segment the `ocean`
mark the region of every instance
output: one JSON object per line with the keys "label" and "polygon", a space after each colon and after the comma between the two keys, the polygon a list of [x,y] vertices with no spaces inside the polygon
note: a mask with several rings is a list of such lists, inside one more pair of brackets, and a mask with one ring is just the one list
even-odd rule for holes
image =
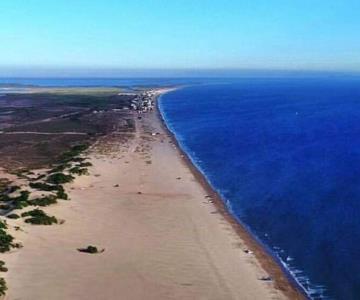
{"label": "ocean", "polygon": [[315,78],[243,79],[227,84],[198,85],[181,89],[163,96],[160,103],[161,111],[168,125],[184,149],[213,186],[222,196],[232,214],[252,232],[271,252],[312,299],[360,299],[360,83],[360,78]]}
{"label": "ocean", "polygon": [[205,79],[170,78],[140,79],[60,79],[44,78],[0,79],[0,85],[17,84],[48,86],[147,86],[180,85],[185,87],[164,95],[160,99],[161,112],[170,129],[176,136],[181,146],[215,189],[220,193],[233,216],[249,230],[279,262],[311,299],[360,299],[360,160],[360,78],[353,76],[328,76],[288,77],[284,76],[277,78]]}

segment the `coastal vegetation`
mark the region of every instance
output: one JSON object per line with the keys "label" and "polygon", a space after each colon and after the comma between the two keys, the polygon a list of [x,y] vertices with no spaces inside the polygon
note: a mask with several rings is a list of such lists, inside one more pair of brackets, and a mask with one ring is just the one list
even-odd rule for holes
{"label": "coastal vegetation", "polygon": [[69,163],[64,163],[59,165],[58,165],[47,172],[50,173],[48,174],[62,172],[67,168],[71,167],[71,164]]}
{"label": "coastal vegetation", "polygon": [[[69,198],[62,185],[73,181],[75,177],[72,175],[89,175],[88,168],[93,165],[89,162],[85,162],[86,158],[80,157],[83,151],[88,150],[88,145],[83,144],[73,146],[70,151],[65,152],[61,157],[64,161],[59,165],[49,171],[39,175],[35,178],[28,177],[35,174],[27,169],[21,169],[16,172],[17,176],[22,179],[28,180],[28,185],[30,189],[46,192],[50,192],[51,194],[30,199],[31,192],[27,190],[22,190],[20,186],[12,185],[10,181],[5,179],[0,179],[0,209],[6,211],[16,209],[22,209],[31,206],[38,206],[43,207],[55,204],[57,203],[57,199],[68,200]],[[56,217],[47,215],[43,210],[37,208],[29,211],[24,212],[19,215],[15,213],[9,213],[5,216],[9,219],[14,219],[25,218],[23,222],[34,225],[44,225],[63,224]],[[14,243],[14,237],[7,233],[8,226],[5,221],[0,221],[0,253],[8,252],[13,248],[21,248],[20,243]],[[5,279],[0,277],[0,296],[5,295],[7,288]],[[79,250],[80,251],[94,254],[102,252],[95,247],[90,246],[85,249]],[[5,266],[5,262],[0,261],[0,272],[5,272],[8,270]],[[75,167],[71,164],[75,162]],[[15,226],[17,231],[19,227]],[[42,179],[46,181],[39,181]]]}
{"label": "coastal vegetation", "polygon": [[68,163],[75,160],[78,160],[78,156],[83,152],[88,149],[89,145],[87,144],[79,144],[81,145],[76,145],[71,148],[71,150],[64,152],[60,157],[60,161],[64,164]]}
{"label": "coastal vegetation", "polygon": [[46,182],[49,183],[57,185],[62,184],[73,182],[74,178],[72,175],[68,175],[63,173],[53,173],[55,174],[51,174],[47,179]]}
{"label": "coastal vegetation", "polygon": [[55,191],[59,190],[59,185],[52,185],[42,182],[30,182],[29,186],[34,189],[40,190],[43,191]]}
{"label": "coastal vegetation", "polygon": [[65,200],[69,200],[68,194],[65,192],[62,186],[60,186],[61,188],[57,191],[56,196],[58,199]]}
{"label": "coastal vegetation", "polygon": [[13,201],[11,203],[14,209],[21,209],[27,207],[29,204],[28,199],[29,201],[30,192],[28,191],[21,191],[19,196],[18,196],[14,198],[9,198],[9,201]]}
{"label": "coastal vegetation", "polygon": [[[35,174],[27,169],[21,169],[17,171],[17,174],[22,176],[21,179],[27,179],[28,181],[29,188],[40,191],[49,192],[52,194],[30,199],[31,192],[27,190],[21,190],[21,187],[16,185],[12,185],[8,180],[0,180],[0,209],[7,211],[14,209],[22,209],[29,206],[47,206],[58,203],[56,199],[69,200],[69,196],[64,189],[63,184],[70,183],[75,179],[74,175],[89,175],[88,167],[93,165],[89,162],[85,162],[86,158],[81,157],[83,151],[87,150],[89,146],[88,144],[79,144],[71,147],[71,149],[63,153],[61,156],[67,162],[63,162],[50,170],[42,174],[41,173],[35,178],[24,177],[24,174]],[[8,214],[7,217],[11,219],[18,219],[18,214]],[[40,181],[41,178],[45,181]],[[17,195],[12,195],[17,192]],[[73,164],[75,160],[75,166]]]}
{"label": "coastal vegetation", "polygon": [[42,210],[38,209],[34,209],[34,210],[29,211],[21,214],[22,217],[30,217],[25,219],[25,222],[28,223],[35,225],[47,225],[58,224],[58,220],[53,216],[49,216]]}
{"label": "coastal vegetation", "polygon": [[7,252],[11,250],[11,248],[16,248],[17,246],[18,245],[13,243],[14,239],[14,237],[7,233],[6,230],[8,227],[5,221],[0,221],[0,253],[2,253]]}
{"label": "coastal vegetation", "polygon": [[29,201],[28,201],[30,205],[35,206],[43,206],[41,207],[52,205],[57,203],[57,197],[53,195],[48,195],[50,196],[45,196],[40,198],[36,198]]}
{"label": "coastal vegetation", "polygon": [[20,217],[18,214],[14,213],[7,215],[6,217],[10,219],[19,219]]}
{"label": "coastal vegetation", "polygon": [[97,247],[90,245],[85,248],[78,248],[77,250],[80,252],[92,254],[94,254],[102,253],[106,250],[104,249],[99,250]]}
{"label": "coastal vegetation", "polygon": [[5,262],[1,260],[0,261],[0,272],[7,272],[8,270],[9,269],[5,266]]}
{"label": "coastal vegetation", "polygon": [[[5,169],[24,178],[31,176],[35,181],[43,178],[34,177],[31,170],[45,168],[52,164],[59,162],[61,153],[68,152],[62,158],[71,158],[76,151],[83,151],[83,148],[75,145],[89,145],[94,142],[97,137],[108,133],[114,130],[134,130],[125,122],[119,122],[127,111],[122,112],[121,108],[131,108],[132,101],[136,99],[136,95],[126,94],[119,94],[120,88],[101,88],[97,89],[85,88],[65,88],[61,89],[51,88],[46,89],[33,87],[30,93],[9,93],[1,97],[1,110],[9,112],[4,119],[0,119],[0,126],[3,132],[0,141],[0,165]],[[72,160],[81,162],[82,158]],[[115,112],[112,110],[120,110]]]}
{"label": "coastal vegetation", "polygon": [[6,292],[7,288],[8,290],[5,279],[4,278],[0,278],[0,296],[4,296]]}
{"label": "coastal vegetation", "polygon": [[69,171],[70,174],[73,174],[81,176],[82,175],[88,175],[89,173],[87,168],[82,168],[78,166],[76,166],[72,168]]}
{"label": "coastal vegetation", "polygon": [[[76,176],[87,175],[92,164],[88,161],[84,154],[97,137],[116,130],[124,132],[129,131],[134,131],[134,125],[127,122],[118,122],[124,119],[122,108],[130,108],[135,95],[119,95],[119,89],[97,89],[91,92],[87,89],[39,89],[34,88],[33,93],[4,95],[2,109],[7,109],[7,103],[11,103],[5,124],[0,119],[0,126],[2,132],[0,142],[0,165],[5,171],[18,179],[17,186],[7,179],[0,178],[0,213],[8,220],[9,224],[15,223],[13,227],[16,231],[21,230],[18,221],[33,225],[45,225],[62,224],[62,221],[40,209],[58,203],[58,199],[69,200],[69,196],[64,189],[64,185],[73,181]],[[9,232],[7,221],[0,221],[0,252],[6,252],[12,249],[22,247]],[[92,245],[78,251],[94,254],[104,252],[100,250]],[[0,277],[0,295],[4,295],[7,288],[5,280]],[[0,272],[7,270],[4,263],[0,261]],[[28,212],[24,209],[32,207]]]}

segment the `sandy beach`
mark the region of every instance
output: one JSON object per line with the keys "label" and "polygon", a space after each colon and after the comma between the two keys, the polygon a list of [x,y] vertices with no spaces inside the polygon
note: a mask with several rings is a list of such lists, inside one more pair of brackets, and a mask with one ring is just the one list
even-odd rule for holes
{"label": "sandy beach", "polygon": [[[25,247],[2,255],[9,270],[4,276],[9,288],[5,299],[124,299],[128,300],[147,299],[252,299],[301,299],[300,295],[279,275],[279,271],[254,242],[233,223],[216,199],[189,166],[159,118],[157,111],[141,115],[141,120],[134,114],[136,133],[126,136],[121,131],[101,139],[91,148],[89,156],[93,165],[90,169],[90,175],[77,178],[74,183],[65,185],[72,201],[64,201],[45,209],[47,213],[65,221],[63,225],[45,226],[33,226],[21,222],[22,231],[11,232]],[[81,253],[76,249],[92,244],[106,251],[93,255]],[[262,280],[275,275],[282,285],[272,280]],[[8,220],[9,225],[15,225],[22,221]]]}

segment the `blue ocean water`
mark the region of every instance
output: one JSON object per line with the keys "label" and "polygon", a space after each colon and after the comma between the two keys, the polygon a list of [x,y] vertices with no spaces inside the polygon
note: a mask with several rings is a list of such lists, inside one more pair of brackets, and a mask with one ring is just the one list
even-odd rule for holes
{"label": "blue ocean water", "polygon": [[202,85],[184,88],[162,96],[160,106],[164,118],[184,149],[223,197],[232,213],[260,239],[284,265],[312,299],[360,299],[360,78],[326,78],[243,79],[227,84]]}

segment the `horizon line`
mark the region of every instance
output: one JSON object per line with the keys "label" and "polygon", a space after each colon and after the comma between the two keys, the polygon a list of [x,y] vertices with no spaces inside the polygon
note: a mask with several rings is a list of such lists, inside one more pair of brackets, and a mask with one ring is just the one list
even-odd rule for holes
{"label": "horizon line", "polygon": [[239,77],[253,75],[312,75],[360,75],[360,70],[334,69],[278,68],[139,68],[83,67],[35,67],[24,66],[4,67],[0,67],[0,78],[76,78],[80,77],[85,78],[117,78],[132,78],[136,77],[140,78],[179,77]]}

